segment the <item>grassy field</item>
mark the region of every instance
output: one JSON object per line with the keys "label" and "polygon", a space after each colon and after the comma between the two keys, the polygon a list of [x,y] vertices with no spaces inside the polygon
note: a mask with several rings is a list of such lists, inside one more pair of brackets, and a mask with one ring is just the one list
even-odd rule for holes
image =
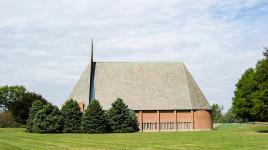
{"label": "grassy field", "polygon": [[255,149],[262,149],[260,150],[268,149],[268,127],[241,124],[221,124],[216,130],[210,131],[188,132],[172,132],[150,133],[138,133],[116,134],[33,134],[24,132],[24,129],[18,128],[0,128],[0,149],[6,150],[25,149],[39,149],[37,150],[46,149],[120,149],[190,149]]}

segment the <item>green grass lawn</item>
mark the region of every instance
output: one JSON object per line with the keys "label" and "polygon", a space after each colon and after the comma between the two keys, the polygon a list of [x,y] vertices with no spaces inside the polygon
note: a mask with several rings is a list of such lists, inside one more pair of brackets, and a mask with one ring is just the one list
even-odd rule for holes
{"label": "green grass lawn", "polygon": [[211,131],[185,132],[177,132],[143,133],[110,134],[37,134],[24,132],[25,129],[19,128],[0,128],[0,150],[8,149],[12,150],[19,149],[55,149],[59,150],[64,149],[215,149],[219,150],[224,149],[262,149],[260,150],[268,149],[268,127],[241,124],[223,124],[215,130]]}

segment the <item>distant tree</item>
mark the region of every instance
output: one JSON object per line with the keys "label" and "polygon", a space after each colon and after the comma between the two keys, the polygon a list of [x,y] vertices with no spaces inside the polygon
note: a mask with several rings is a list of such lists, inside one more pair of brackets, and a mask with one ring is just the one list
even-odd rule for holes
{"label": "distant tree", "polygon": [[33,127],[33,131],[39,133],[58,133],[62,132],[63,124],[63,119],[58,108],[59,107],[54,106],[51,104],[46,104],[45,107],[37,112],[34,118]]}
{"label": "distant tree", "polygon": [[6,112],[1,112],[0,115],[0,128],[11,127],[19,127],[19,126],[16,122],[10,111],[4,111]]}
{"label": "distant tree", "polygon": [[75,101],[71,99],[66,101],[61,110],[61,113],[63,117],[64,125],[63,132],[69,133],[72,132],[79,132],[81,130],[80,126],[81,128],[82,112],[80,110],[79,104]]}
{"label": "distant tree", "polygon": [[108,115],[109,123],[111,128],[113,132],[132,132],[137,131],[137,119],[134,118],[137,116],[134,116],[135,114],[131,112],[128,108],[128,106],[124,103],[122,99],[118,98],[117,99],[116,101],[112,103],[112,106],[107,113]]}
{"label": "distant tree", "polygon": [[105,112],[102,108],[100,104],[97,100],[92,100],[85,111],[85,113],[82,120],[82,124],[81,126],[83,131],[87,133],[98,133],[107,132],[108,128],[108,121]]}
{"label": "distant tree", "polygon": [[13,102],[10,108],[11,112],[12,110],[12,115],[13,115],[16,121],[17,122],[25,125],[29,115],[29,112],[33,102],[36,101],[40,101],[44,104],[47,104],[47,101],[40,95],[36,93],[32,92],[26,92],[22,97],[22,98]]}
{"label": "distant tree", "polygon": [[214,123],[218,123],[222,121],[222,114],[223,106],[219,106],[218,104],[214,104],[211,106],[212,110],[212,118]]}
{"label": "distant tree", "polygon": [[256,74],[254,69],[251,68],[247,70],[246,71],[236,85],[236,89],[234,93],[235,95],[233,98],[232,106],[234,114],[238,117],[243,119],[245,121],[254,121],[255,119],[252,114],[253,100],[252,93],[256,91],[257,89],[257,83],[255,79]]}
{"label": "distant tree", "polygon": [[29,112],[29,116],[27,120],[27,122],[26,131],[31,132],[33,132],[33,127],[34,119],[38,111],[42,110],[44,107],[45,105],[46,104],[41,101],[38,100],[33,102]]}
{"label": "distant tree", "polygon": [[226,113],[222,114],[222,121],[220,122],[225,123],[236,123],[241,122],[241,120],[235,116],[235,115],[232,111],[232,109],[229,109]]}
{"label": "distant tree", "polygon": [[14,102],[20,100],[24,94],[25,94],[26,90],[24,86],[0,86],[0,111],[5,111],[10,110],[11,107]]}

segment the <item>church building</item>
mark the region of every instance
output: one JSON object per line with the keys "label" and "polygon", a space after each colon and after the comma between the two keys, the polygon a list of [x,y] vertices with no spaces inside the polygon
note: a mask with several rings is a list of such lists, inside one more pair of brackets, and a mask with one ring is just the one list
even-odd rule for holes
{"label": "church building", "polygon": [[138,120],[140,132],[169,131],[187,131],[208,130],[212,130],[212,120],[211,107],[197,84],[184,64],[180,62],[93,62],[93,46],[92,44],[91,60],[87,65],[79,80],[76,84],[69,97],[79,102],[82,112],[92,99],[98,99],[104,110],[108,110],[113,102],[118,98],[122,98],[129,108],[135,111]]}

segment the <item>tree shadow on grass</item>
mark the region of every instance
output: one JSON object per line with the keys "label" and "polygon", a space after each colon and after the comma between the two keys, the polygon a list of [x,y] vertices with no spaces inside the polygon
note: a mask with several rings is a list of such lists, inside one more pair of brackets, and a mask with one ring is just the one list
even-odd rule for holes
{"label": "tree shadow on grass", "polygon": [[268,130],[258,130],[255,132],[262,133],[268,133]]}

